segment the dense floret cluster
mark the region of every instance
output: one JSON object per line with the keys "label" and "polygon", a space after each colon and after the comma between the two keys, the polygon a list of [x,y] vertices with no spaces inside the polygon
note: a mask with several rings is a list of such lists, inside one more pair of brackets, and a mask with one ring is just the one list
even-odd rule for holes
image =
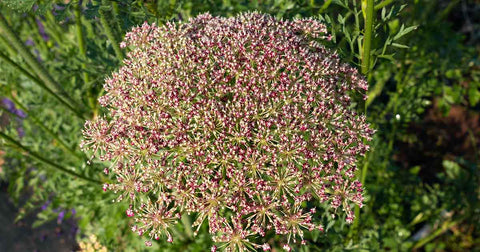
{"label": "dense floret cluster", "polygon": [[145,24],[130,31],[121,45],[130,49],[122,67],[108,78],[104,86],[106,93],[100,100],[101,105],[109,109],[109,115],[86,122],[82,147],[86,151],[95,152],[101,161],[110,161],[112,165],[104,171],[115,175],[118,183],[104,185],[104,190],[111,190],[119,195],[118,201],[124,199],[132,202],[126,214],[136,220],[132,229],[140,235],[145,234],[152,239],[163,237],[172,242],[171,229],[184,213],[195,215],[194,228],[207,222],[210,234],[219,247],[228,251],[255,249],[270,250],[270,244],[256,244],[267,232],[283,236],[286,250],[290,248],[288,243],[303,242],[305,230],[323,229],[316,217],[315,202],[327,202],[333,210],[342,209],[346,214],[347,222],[352,222],[354,215],[351,209],[352,203],[362,206],[362,185],[355,180],[356,158],[369,150],[364,141],[371,138],[373,131],[365,121],[365,117],[357,114],[351,108],[351,94],[367,89],[367,83],[354,68],[340,62],[338,55],[317,42],[328,39],[325,26],[315,19],[281,20],[261,13],[245,13],[231,18],[213,17],[207,13],[182,23],[168,23],[163,26]]}

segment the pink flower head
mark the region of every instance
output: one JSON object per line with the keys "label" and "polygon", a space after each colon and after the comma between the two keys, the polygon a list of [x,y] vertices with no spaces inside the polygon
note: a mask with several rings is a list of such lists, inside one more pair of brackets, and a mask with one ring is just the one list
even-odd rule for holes
{"label": "pink flower head", "polygon": [[116,176],[118,183],[108,186],[112,191],[120,193],[119,200],[127,200],[134,206],[136,231],[153,239],[164,236],[171,242],[170,228],[185,214],[194,213],[197,218],[192,225],[198,229],[205,222],[213,239],[224,250],[271,249],[269,244],[259,245],[257,241],[269,231],[284,237],[287,250],[291,249],[288,243],[303,241],[304,232],[323,228],[316,217],[316,208],[301,208],[308,202],[328,202],[333,214],[339,207],[346,213],[348,222],[353,221],[352,204],[362,205],[362,184],[354,179],[356,158],[369,150],[364,140],[370,140],[373,133],[364,117],[351,110],[351,94],[368,88],[366,81],[354,68],[340,62],[338,55],[322,46],[321,42],[330,39],[325,26],[316,19],[279,20],[269,15],[253,12],[227,18],[204,14],[182,23],[168,23],[163,26],[145,24],[127,33],[122,46],[130,50],[121,68],[107,79],[104,87],[106,94],[100,98],[100,104],[108,109],[109,114],[85,123],[83,149],[96,152],[100,160],[110,161],[109,174]]}
{"label": "pink flower head", "polygon": [[264,252],[265,251],[270,251],[271,249],[271,248],[269,244],[266,243],[261,246]]}
{"label": "pink flower head", "polygon": [[126,215],[129,217],[133,217],[134,215],[134,213],[132,209],[130,208],[126,210]]}

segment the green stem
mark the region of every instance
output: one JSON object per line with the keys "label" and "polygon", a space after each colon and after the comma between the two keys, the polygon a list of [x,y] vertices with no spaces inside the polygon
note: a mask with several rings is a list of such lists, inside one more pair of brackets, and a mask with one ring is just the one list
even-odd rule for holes
{"label": "green stem", "polygon": [[426,244],[439,236],[445,232],[452,227],[458,224],[460,222],[458,221],[445,221],[440,228],[430,235],[420,240],[414,245],[412,249],[415,250],[416,250],[422,247]]}
{"label": "green stem", "polygon": [[[107,37],[110,41],[115,52],[116,56],[120,62],[123,60],[123,54],[121,50],[118,42],[107,20],[105,11],[103,10],[101,5],[99,9],[100,19],[101,24],[103,27],[105,31],[105,33]],[[110,4],[105,0],[102,0],[102,5],[105,6]]]}
{"label": "green stem", "polygon": [[188,240],[182,232],[180,232],[176,226],[171,226],[170,229],[171,233],[172,231],[172,236],[178,238],[179,238],[179,240],[183,242]]}
{"label": "green stem", "polygon": [[83,71],[83,79],[88,91],[88,102],[90,106],[93,111],[93,117],[97,116],[96,115],[97,107],[96,99],[93,99],[94,95],[92,93],[92,89],[90,85],[90,78],[88,72],[86,71],[87,65],[86,66],[87,57],[87,53],[85,33],[83,27],[82,23],[81,8],[80,1],[75,7],[74,11],[76,22],[76,30],[78,43],[80,52],[82,56],[84,62],[80,63]]}
{"label": "green stem", "polygon": [[74,104],[67,106],[83,119],[87,118],[79,111],[78,111],[72,107],[78,107],[78,106],[73,99],[68,96],[61,86],[51,77],[43,66],[39,63],[25,46],[18,36],[14,33],[8,24],[4,16],[0,12],[0,28],[3,34],[16,50],[22,57],[43,82],[51,88],[53,87],[58,92],[67,100],[69,101],[69,104]]}
{"label": "green stem", "polygon": [[181,221],[185,229],[186,235],[187,233],[188,238],[192,239],[194,236],[192,228],[192,225],[190,217],[188,214],[183,214],[181,218]]}
{"label": "green stem", "polygon": [[63,41],[65,41],[65,33],[63,32],[61,27],[55,19],[55,16],[51,13],[53,12],[46,12],[45,14],[46,22],[44,23],[45,27],[46,30],[53,40],[59,44],[59,45],[63,45]]}
{"label": "green stem", "polygon": [[22,150],[32,157],[52,167],[53,168],[63,172],[77,178],[82,179],[86,181],[98,184],[101,184],[101,182],[97,180],[84,176],[73,171],[67,169],[50,160],[43,157],[37,153],[29,149],[21,144],[17,141],[2,132],[0,132],[0,138],[2,138],[9,143]]}
{"label": "green stem", "polygon": [[[367,75],[370,71],[370,54],[371,48],[374,19],[374,0],[366,0],[366,4],[365,29],[365,33],[363,41],[362,59],[362,63],[361,68],[362,74]],[[354,222],[350,230],[350,236],[355,235],[356,240],[356,234],[358,231],[359,220],[360,214],[360,209],[357,204],[354,211],[355,217]],[[360,181],[364,186],[365,182],[368,169],[369,163],[368,152],[365,156],[360,176]],[[366,117],[367,115],[367,103],[364,102],[363,107]],[[366,141],[363,142],[366,144]]]}
{"label": "green stem", "polygon": [[9,64],[15,68],[21,73],[34,82],[60,102],[75,113],[75,114],[81,118],[83,118],[83,116],[80,111],[77,110],[61,97],[59,96],[52,90],[43,82],[36,77],[29,73],[29,72],[13,61],[7,56],[0,52],[0,58],[2,58],[5,62]]}
{"label": "green stem", "polygon": [[368,169],[369,165],[368,152],[365,156],[365,160],[364,164],[362,168],[361,179],[360,181],[363,186],[365,184],[366,176]]}
{"label": "green stem", "polygon": [[[332,1],[333,0],[326,0],[322,6],[321,7],[319,11],[318,12],[318,13],[322,13],[328,8]],[[313,0],[312,2],[314,2]]]}
{"label": "green stem", "polygon": [[460,0],[452,0],[454,1],[450,1],[450,2],[443,10],[443,11],[436,15],[434,23],[441,21],[439,20],[444,20],[450,13],[455,6],[460,3]]}
{"label": "green stem", "polygon": [[[85,39],[81,18],[81,10],[80,1],[79,3],[75,5],[74,13],[75,17],[76,25],[76,33],[80,52],[82,56],[84,61],[86,61],[87,60],[86,49]],[[84,62],[81,65],[83,72],[84,82],[86,85],[89,81],[89,76],[87,72],[85,71],[86,67],[86,63]]]}
{"label": "green stem", "polygon": [[370,56],[371,48],[372,36],[374,20],[374,1],[372,0],[367,0],[366,9],[365,30],[364,40],[363,44],[362,61],[362,73],[365,74],[365,75],[369,73],[370,69]]}
{"label": "green stem", "polygon": [[46,52],[48,52],[48,45],[40,34],[39,28],[36,22],[36,17],[33,15],[31,15],[26,21],[26,22],[31,30],[35,32],[32,32],[32,37],[30,37],[34,40],[35,46],[39,51]]}
{"label": "green stem", "polygon": [[6,39],[2,36],[0,36],[0,44],[3,48],[2,49],[6,50],[8,55],[15,55],[17,54],[16,51],[14,51],[12,47]]}
{"label": "green stem", "polygon": [[[359,16],[362,12],[357,9],[357,5],[356,1],[353,1],[353,12],[349,12],[348,14],[353,13],[355,22],[355,31],[358,31],[359,33],[360,27],[360,23]],[[358,50],[358,51],[361,56],[361,50],[362,42],[359,37],[357,40]],[[348,44],[350,44],[350,49],[353,54],[355,51],[354,45],[354,41],[352,41]],[[350,15],[346,15],[346,17],[348,16]]]}
{"label": "green stem", "polygon": [[119,31],[122,31],[120,24],[118,20],[118,17],[120,17],[120,13],[118,5],[118,3],[114,1],[112,3],[112,8],[113,14],[115,18],[114,20],[115,20],[116,29]]}
{"label": "green stem", "polygon": [[[360,207],[357,205],[355,205],[354,213],[355,217],[354,222],[351,227],[349,234],[349,236],[350,238],[358,232],[359,221],[360,213]],[[368,152],[365,156],[364,160],[363,165],[360,176],[360,181],[362,185],[365,185],[366,176],[368,169],[369,163],[369,159]],[[357,238],[356,236],[355,239]]]}
{"label": "green stem", "polygon": [[84,158],[67,145],[64,141],[60,139],[58,135],[48,128],[37,118],[32,114],[28,112],[28,109],[22,104],[13,96],[10,96],[10,99],[21,109],[27,114],[27,118],[30,119],[38,126],[42,129],[59,143],[61,147],[62,147],[67,151],[74,155],[76,157],[81,160],[84,160]]}

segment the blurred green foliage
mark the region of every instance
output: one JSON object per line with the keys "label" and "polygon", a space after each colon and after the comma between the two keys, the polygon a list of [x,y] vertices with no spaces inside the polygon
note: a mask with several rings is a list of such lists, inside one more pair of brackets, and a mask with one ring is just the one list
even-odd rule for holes
{"label": "blurred green foliage", "polygon": [[[327,212],[323,216],[326,233],[313,232],[308,235],[308,245],[298,251],[375,251],[380,250],[403,251],[418,249],[429,251],[459,251],[480,249],[480,191],[479,152],[480,124],[455,121],[452,125],[467,128],[461,138],[467,147],[464,153],[435,149],[437,153],[409,153],[410,146],[423,146],[422,130],[432,127],[446,127],[439,123],[425,123],[451,119],[452,108],[478,116],[480,105],[480,31],[480,2],[470,0],[411,0],[407,1],[377,0],[375,4],[375,18],[371,68],[367,76],[370,87],[367,100],[358,104],[378,131],[372,143],[372,150],[358,167],[368,167],[365,184],[367,202],[361,210],[357,224],[349,226],[342,220],[333,220]],[[88,111],[88,117],[103,114],[96,99],[102,94],[103,79],[121,65],[117,44],[131,27],[146,22],[182,21],[205,11],[214,15],[231,16],[239,12],[257,10],[283,18],[315,17],[326,21],[333,41],[325,45],[339,52],[345,60],[356,66],[361,64],[364,29],[364,1],[346,0],[316,0],[304,1],[282,0],[246,1],[222,0],[75,1],[33,0],[5,0],[0,3],[0,12],[26,49],[59,85],[60,91],[69,95],[76,109]],[[88,163],[89,158],[78,150],[84,119],[51,95],[42,85],[47,83],[0,28],[0,97],[7,97],[28,115],[21,121],[5,109],[0,111],[2,133],[15,141],[0,140],[1,148],[5,153],[0,178],[9,183],[9,191],[21,209],[18,218],[50,201],[45,210],[39,213],[37,225],[57,217],[59,209],[75,209],[81,237],[93,233],[99,238],[100,243],[114,250],[144,250],[143,240],[129,230],[129,222],[124,213],[128,206],[110,203],[115,195],[101,192],[101,183],[109,183],[109,177],[103,174],[103,166],[98,160]],[[165,251],[208,251],[212,244],[205,225],[197,237],[189,237],[179,224],[175,243],[155,242],[154,249]],[[54,165],[101,182],[92,183],[59,171]],[[430,163],[425,160],[411,161],[427,155],[434,156],[439,162]],[[445,119],[431,119],[431,111],[439,111]],[[25,136],[18,135],[18,127],[24,128]],[[458,129],[450,129],[446,134],[452,134]],[[86,48],[82,52],[82,39]],[[28,201],[21,200],[27,194]],[[424,146],[421,152],[429,150]]]}

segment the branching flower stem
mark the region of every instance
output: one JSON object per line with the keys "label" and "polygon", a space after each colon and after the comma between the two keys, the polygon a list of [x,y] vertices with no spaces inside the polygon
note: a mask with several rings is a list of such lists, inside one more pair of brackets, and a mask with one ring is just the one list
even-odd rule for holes
{"label": "branching flower stem", "polygon": [[[44,83],[44,85],[40,87],[44,88],[49,86],[46,92],[53,93],[52,88],[62,96],[61,102],[66,105],[70,109],[78,116],[83,119],[87,118],[84,113],[74,108],[79,106],[63,89],[60,84],[55,81],[46,70],[34,57],[25,46],[20,39],[12,30],[8,24],[4,16],[0,12],[0,28],[3,34],[16,50]],[[58,99],[58,94],[54,97]],[[67,101],[63,100],[66,99]]]}
{"label": "branching flower stem", "polygon": [[10,96],[9,98],[21,109],[27,114],[27,118],[31,119],[33,122],[48,134],[56,141],[58,142],[61,147],[73,155],[80,160],[85,160],[86,158],[87,157],[81,155],[73,149],[66,144],[62,139],[60,139],[59,135],[55,133],[50,129],[43,124],[40,120],[31,113],[29,113],[27,107],[25,106],[17,100],[14,96]]}
{"label": "branching flower stem", "polygon": [[17,148],[20,149],[30,156],[38,160],[39,161],[48,165],[55,169],[56,169],[69,175],[89,182],[97,184],[101,184],[101,182],[97,180],[93,179],[77,173],[73,171],[69,170],[62,166],[48,159],[43,157],[39,154],[22,145],[22,144],[2,132],[0,132],[0,138],[4,139],[4,140],[12,145]]}

